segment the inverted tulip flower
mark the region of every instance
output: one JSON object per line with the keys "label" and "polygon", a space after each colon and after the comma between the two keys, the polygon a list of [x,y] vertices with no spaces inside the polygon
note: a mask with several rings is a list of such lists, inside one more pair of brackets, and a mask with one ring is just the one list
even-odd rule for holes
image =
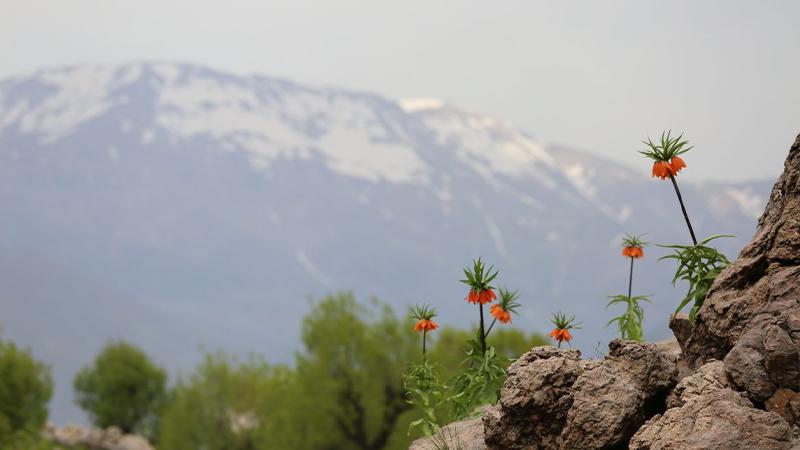
{"label": "inverted tulip flower", "polygon": [[622,255],[630,259],[630,267],[628,289],[628,294],[612,296],[607,306],[608,307],[618,304],[622,304],[626,305],[626,309],[624,313],[610,320],[608,325],[616,322],[622,338],[640,341],[643,339],[643,331],[642,327],[643,317],[643,310],[638,302],[649,301],[648,296],[632,296],[633,269],[635,260],[644,257],[643,247],[648,244],[642,240],[640,235],[634,235],[628,234],[623,239],[623,246]]}
{"label": "inverted tulip flower", "polygon": [[558,348],[561,348],[562,342],[570,343],[573,338],[569,330],[580,329],[582,324],[576,322],[573,314],[569,316],[561,312],[555,312],[551,321],[555,327],[549,334],[558,344]]}
{"label": "inverted tulip flower", "polygon": [[465,300],[469,303],[478,305],[480,318],[480,326],[479,335],[482,354],[486,352],[486,336],[484,322],[483,306],[495,300],[496,296],[494,288],[491,284],[498,275],[498,271],[494,271],[493,266],[487,268],[479,257],[477,261],[473,261],[473,265],[471,270],[467,268],[463,269],[466,279],[459,280],[468,286],[469,290]]}
{"label": "inverted tulip flower", "polygon": [[494,318],[485,334],[487,338],[496,322],[507,324],[512,323],[511,314],[517,314],[516,310],[520,305],[517,301],[519,295],[517,291],[510,291],[505,288],[500,288],[499,291],[500,295],[498,303],[491,306],[490,311],[491,314]]}
{"label": "inverted tulip flower", "polygon": [[426,352],[426,339],[428,331],[433,331],[438,328],[438,324],[432,320],[436,315],[436,309],[424,304],[422,305],[417,305],[412,309],[411,316],[414,320],[418,320],[414,326],[414,331],[423,333],[422,345],[423,344],[422,350],[424,359]]}
{"label": "inverted tulip flower", "polygon": [[677,196],[688,228],[694,245],[697,245],[697,240],[685,207],[682,196],[675,177],[682,169],[687,167],[685,161],[679,156],[694,148],[688,145],[688,141],[682,139],[682,135],[672,139],[669,131],[662,133],[661,138],[659,143],[654,143],[649,139],[643,142],[650,148],[639,152],[653,161],[652,176],[665,180],[670,178]]}

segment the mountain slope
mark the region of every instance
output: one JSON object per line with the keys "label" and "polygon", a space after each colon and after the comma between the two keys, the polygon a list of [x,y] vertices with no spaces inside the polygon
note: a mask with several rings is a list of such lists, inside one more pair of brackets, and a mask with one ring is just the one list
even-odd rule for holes
{"label": "mountain slope", "polygon": [[[61,358],[85,361],[87,352],[113,337],[132,338],[172,368],[185,366],[175,360],[175,352],[197,358],[197,344],[239,352],[260,351],[272,360],[287,361],[298,347],[299,323],[310,297],[337,289],[351,289],[361,296],[376,295],[402,310],[411,303],[429,301],[439,307],[443,324],[467,325],[474,315],[464,302],[459,269],[479,255],[501,269],[501,283],[520,290],[525,307],[514,325],[544,332],[550,313],[560,309],[576,313],[584,325],[576,344],[588,352],[608,336],[605,296],[625,289],[627,264],[619,257],[619,237],[625,232],[647,232],[653,242],[687,242],[685,227],[669,186],[615,163],[565,147],[545,145],[508,123],[431,100],[395,102],[378,96],[332,88],[312,88],[268,77],[240,77],[196,66],[167,63],[144,63],[113,67],[80,66],[46,70],[0,83],[0,247],[10,255],[37,255],[47,266],[69,268],[65,276],[7,260],[0,271],[0,285],[18,284],[0,300],[5,333],[44,352],[43,336],[68,342]],[[740,236],[722,244],[733,255],[751,235],[771,183],[691,185],[691,167],[680,177],[698,235],[725,232]],[[649,338],[666,336],[666,319],[681,294],[670,287],[670,265],[654,261],[661,251],[653,248],[637,268],[636,291],[653,295],[654,304],[647,308]],[[70,374],[58,371],[55,420],[77,417],[69,406]],[[78,336],[70,331],[105,319],[91,316],[124,314],[132,308],[141,318]],[[46,302],[68,302],[74,308],[63,322],[30,323]],[[50,288],[36,303],[20,278]],[[83,280],[69,297],[59,298],[63,278]],[[174,343],[172,349],[157,344],[164,339]]]}

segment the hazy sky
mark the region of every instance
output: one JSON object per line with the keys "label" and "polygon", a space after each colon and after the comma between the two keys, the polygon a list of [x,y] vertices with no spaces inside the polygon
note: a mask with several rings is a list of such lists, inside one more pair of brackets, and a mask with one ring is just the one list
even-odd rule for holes
{"label": "hazy sky", "polygon": [[647,163],[638,159],[639,140],[667,128],[684,131],[697,147],[688,158],[687,176],[696,179],[739,179],[777,176],[789,145],[800,129],[800,1],[710,1],[592,1],[348,0],[216,1],[0,0],[0,77],[24,73],[40,67],[79,63],[118,63],[154,59],[196,62],[239,73],[264,73],[316,85],[333,85],[378,93],[392,98],[439,97],[468,109],[488,113],[513,122],[539,138],[591,150],[647,170]]}

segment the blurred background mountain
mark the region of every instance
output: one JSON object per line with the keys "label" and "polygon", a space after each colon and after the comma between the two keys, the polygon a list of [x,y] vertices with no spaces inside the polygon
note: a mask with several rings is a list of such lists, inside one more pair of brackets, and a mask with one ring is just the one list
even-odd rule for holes
{"label": "blurred background mountain", "polygon": [[[441,323],[467,327],[474,313],[465,303],[460,269],[479,256],[500,269],[499,285],[519,290],[524,307],[514,324],[528,331],[547,331],[550,314],[558,309],[574,313],[584,324],[574,343],[588,355],[615,333],[602,327],[612,314],[605,310],[606,296],[626,291],[628,265],[618,254],[623,233],[643,233],[653,243],[688,243],[688,236],[670,185],[639,171],[563,144],[546,144],[505,121],[432,99],[398,100],[343,89],[311,87],[264,76],[241,77],[197,65],[155,62],[104,66],[81,65],[44,70],[0,82],[0,318],[4,335],[32,348],[35,355],[53,365],[56,390],[50,418],[58,423],[83,418],[72,402],[71,377],[110,339],[123,337],[138,344],[173,372],[189,369],[202,359],[201,348],[241,354],[260,352],[271,362],[290,362],[299,347],[300,324],[311,299],[341,289],[386,300],[401,314],[412,303],[426,301],[439,308]],[[691,184],[681,179],[685,198],[699,236],[726,232],[738,236],[718,243],[732,257],[751,236],[773,181]],[[638,269],[633,292],[654,296],[646,309],[646,339],[667,338],[666,321],[684,292],[671,287],[672,264],[655,260],[667,251],[650,246]],[[631,161],[640,157],[631,147]]]}

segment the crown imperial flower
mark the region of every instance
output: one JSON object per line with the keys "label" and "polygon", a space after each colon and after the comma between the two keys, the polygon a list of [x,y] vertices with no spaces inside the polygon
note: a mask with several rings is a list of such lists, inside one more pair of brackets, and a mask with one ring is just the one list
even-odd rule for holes
{"label": "crown imperial flower", "polygon": [[493,270],[493,265],[487,269],[480,258],[473,262],[472,270],[465,268],[464,273],[466,278],[460,281],[470,287],[469,291],[465,299],[469,303],[474,304],[478,303],[482,305],[493,302],[497,297],[494,291],[494,287],[490,284],[497,276],[499,272]]}
{"label": "crown imperial flower", "polygon": [[637,235],[627,234],[623,239],[623,243],[622,256],[629,257],[635,259],[644,257],[643,247],[647,245],[647,242],[645,242],[641,239],[641,235]]}
{"label": "crown imperial flower", "polygon": [[682,135],[676,138],[672,138],[669,131],[663,133],[659,143],[653,143],[650,139],[643,141],[650,149],[639,152],[653,161],[652,176],[658,178],[663,179],[674,178],[682,169],[687,167],[685,162],[679,155],[686,153],[694,147],[688,146],[688,141],[682,139]]}
{"label": "crown imperial flower", "polygon": [[555,312],[551,321],[556,326],[549,334],[552,338],[558,342],[558,347],[561,347],[562,342],[571,342],[572,336],[569,330],[574,329],[581,329],[581,324],[576,322],[574,315],[567,316],[565,313]]}

